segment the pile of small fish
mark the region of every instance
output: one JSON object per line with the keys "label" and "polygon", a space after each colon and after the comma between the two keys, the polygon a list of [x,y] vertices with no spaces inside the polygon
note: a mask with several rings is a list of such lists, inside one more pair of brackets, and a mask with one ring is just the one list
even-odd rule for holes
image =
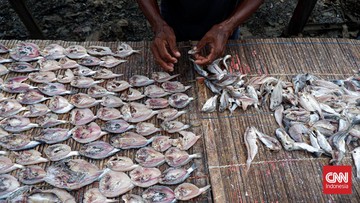
{"label": "pile of small fish", "polygon": [[218,59],[204,69],[194,63],[194,68],[205,80],[205,85],[216,95],[206,101],[202,109],[205,112],[211,112],[216,110],[218,97],[220,96],[219,112],[228,109],[232,113],[238,106],[245,110],[250,106],[254,106],[258,111],[260,106],[269,105],[269,109],[274,112],[275,119],[279,126],[275,133],[277,139],[261,132],[254,126],[248,127],[244,135],[244,139],[248,152],[247,167],[248,169],[258,150],[257,143],[258,138],[269,149],[277,151],[281,149],[281,144],[286,151],[303,150],[312,153],[317,157],[323,155],[331,157],[330,164],[340,164],[345,155],[350,149],[353,157],[357,172],[357,177],[360,177],[360,149],[358,141],[360,137],[360,94],[360,76],[355,76],[340,80],[326,80],[310,74],[300,74],[293,77],[291,82],[264,75],[248,78],[238,72],[229,73],[226,61],[230,56],[226,56],[222,59]]}
{"label": "pile of small fish", "polygon": [[[17,76],[0,79],[0,89],[7,94],[0,94],[0,145],[4,151],[0,151],[0,184],[3,188],[0,192],[0,199],[11,201],[21,200],[27,202],[43,201],[60,202],[75,202],[74,198],[65,190],[76,190],[99,180],[99,187],[88,190],[84,196],[84,202],[99,202],[116,201],[108,198],[122,197],[125,202],[173,202],[177,200],[189,200],[207,191],[210,186],[200,188],[190,183],[183,183],[197,167],[193,164],[189,169],[185,166],[193,159],[202,157],[200,153],[191,154],[187,152],[197,141],[201,137],[187,130],[192,126],[175,120],[188,111],[182,109],[188,106],[193,99],[183,92],[192,87],[171,80],[179,76],[161,72],[153,72],[151,78],[140,75],[134,75],[127,81],[118,79],[122,74],[113,73],[110,69],[126,61],[121,58],[140,52],[131,48],[128,44],[122,43],[114,53],[109,47],[91,46],[87,48],[77,45],[70,46],[66,49],[57,44],[48,45],[42,51],[34,43],[19,43],[11,50],[0,43],[0,57],[9,54],[10,58],[0,58],[0,75],[7,76],[11,72],[16,72]],[[120,156],[116,153],[129,149],[137,149],[135,156],[136,163],[128,157]],[[108,158],[106,166],[103,170],[87,160],[95,160]],[[42,190],[29,186],[45,182],[56,188],[48,190]],[[141,196],[126,193],[135,187],[146,188]],[[74,149],[63,142],[71,138],[80,144],[80,148]],[[155,117],[162,122],[158,128],[147,120]],[[157,167],[165,163],[171,167],[161,172]],[[109,142],[99,140],[109,133]],[[45,168],[35,164],[52,162]],[[40,145],[45,145],[41,152],[33,148]],[[7,174],[17,169],[15,177]],[[178,185],[174,190],[165,185]],[[33,134],[25,131],[33,129]],[[72,127],[58,127],[62,125]]]}

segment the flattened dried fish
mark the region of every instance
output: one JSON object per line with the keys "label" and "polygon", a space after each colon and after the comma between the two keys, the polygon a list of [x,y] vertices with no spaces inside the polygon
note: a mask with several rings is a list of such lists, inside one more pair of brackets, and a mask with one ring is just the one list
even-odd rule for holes
{"label": "flattened dried fish", "polygon": [[189,128],[191,126],[189,125],[181,123],[183,122],[175,121],[166,121],[161,124],[161,126],[162,128],[169,133],[174,133],[182,131]]}
{"label": "flattened dried fish", "polygon": [[38,63],[40,71],[54,71],[62,69],[62,67],[61,63],[55,60],[48,60],[42,59],[44,60],[39,60]]}
{"label": "flattened dried fish", "polygon": [[116,197],[125,193],[129,191],[135,187],[128,175],[123,172],[122,172],[111,171],[107,173],[100,179],[99,184],[99,189],[102,194],[107,197]]}
{"label": "flattened dried fish", "polygon": [[104,96],[101,100],[101,105],[107,107],[112,107],[114,108],[123,106],[125,104],[120,97],[115,96],[111,95],[106,95],[108,96]]}
{"label": "flattened dried fish", "polygon": [[198,187],[190,183],[184,183],[176,187],[174,191],[176,199],[178,200],[182,200],[184,201],[189,200],[198,196],[201,194],[206,192],[210,187],[210,185],[208,185],[204,187],[199,189]]}
{"label": "flattened dried fish", "polygon": [[114,171],[118,171],[123,172],[130,171],[134,169],[140,165],[138,165],[133,163],[132,159],[128,158],[129,157],[118,156],[114,156],[110,158],[106,165],[109,168]]}
{"label": "flattened dried fish", "polygon": [[360,178],[360,147],[358,147],[353,150],[351,152],[356,168],[356,177],[359,178]]}
{"label": "flattened dried fish", "polygon": [[91,122],[91,123],[87,125],[83,125],[75,127],[72,131],[72,138],[76,141],[80,143],[88,143],[94,141],[98,139],[104,135],[108,133],[107,132],[103,132],[98,124],[94,122]]}
{"label": "flattened dried fish", "polygon": [[88,95],[94,98],[100,98],[108,95],[112,95],[116,94],[114,92],[110,92],[108,91],[104,88],[100,86],[96,85],[91,87],[90,87],[87,92]]}
{"label": "flattened dried fish", "polygon": [[216,95],[212,97],[207,100],[203,106],[201,110],[203,112],[209,112],[207,113],[215,111],[217,106],[217,101],[218,95]]}
{"label": "flattened dried fish", "polygon": [[260,141],[268,148],[271,150],[276,151],[282,150],[281,149],[281,145],[279,141],[273,137],[272,137],[261,132],[257,129],[254,126],[255,132]]}
{"label": "flattened dried fish", "polygon": [[116,74],[114,73],[110,70],[103,68],[104,69],[97,70],[94,76],[93,77],[97,79],[110,79],[118,77],[124,75],[122,74]]}
{"label": "flattened dried fish", "polygon": [[153,138],[147,139],[141,135],[138,134],[133,132],[127,132],[120,135],[116,135],[111,137],[110,140],[111,145],[117,148],[124,149],[140,148],[145,146],[152,142],[153,140]]}
{"label": "flattened dried fish", "polygon": [[121,94],[120,98],[125,101],[135,101],[141,99],[145,97],[145,95],[144,95],[138,90],[133,88],[129,88],[129,89],[125,91]]}
{"label": "flattened dried fish", "polygon": [[47,128],[56,126],[62,124],[68,123],[68,121],[64,120],[59,120],[57,114],[49,113],[48,114],[38,117],[37,116],[36,123],[38,124],[43,128]]}
{"label": "flattened dried fish", "polygon": [[67,99],[61,96],[55,96],[53,97],[52,97],[48,105],[50,110],[55,113],[60,114],[66,113],[73,109],[74,107],[73,105],[69,103]]}
{"label": "flattened dried fish", "polygon": [[11,134],[0,138],[0,146],[9,150],[15,151],[28,149],[33,148],[40,144],[40,142],[30,140],[30,136],[22,134]]}
{"label": "flattened dried fish", "polygon": [[112,68],[119,65],[120,64],[125,62],[128,60],[121,60],[117,59],[112,56],[105,56],[101,58],[102,62],[100,65],[100,66],[108,68]]}
{"label": "flattened dried fish", "polygon": [[140,53],[140,50],[134,50],[129,44],[125,43],[121,43],[117,48],[117,50],[114,55],[114,56],[123,58],[131,55],[135,53]]}
{"label": "flattened dried fish", "polygon": [[176,147],[180,149],[181,150],[187,150],[191,148],[197,141],[201,136],[199,134],[198,136],[195,134],[191,132],[187,131],[180,131],[179,134],[183,136],[178,138],[179,139],[174,140],[172,144]]}
{"label": "flattened dried fish", "polygon": [[64,54],[68,57],[72,59],[80,59],[85,57],[88,56],[86,49],[82,46],[78,45],[72,45],[68,47],[67,47],[64,52]]}
{"label": "flattened dried fish", "polygon": [[71,82],[70,83],[71,86],[79,88],[88,88],[100,83],[104,82],[104,80],[98,80],[96,81],[91,78],[80,76],[75,76]]}
{"label": "flattened dried fish", "polygon": [[51,44],[49,45],[48,45],[40,52],[42,56],[46,58],[48,60],[52,60],[59,59],[65,57],[64,51],[66,50],[61,46],[57,44]]}
{"label": "flattened dried fish", "polygon": [[152,109],[160,109],[167,108],[169,105],[169,103],[167,99],[163,98],[150,98],[145,101],[146,107]]}
{"label": "flattened dried fish", "polygon": [[84,145],[80,148],[79,153],[80,155],[93,159],[103,159],[112,155],[120,151],[119,149],[116,149],[107,142],[101,141],[96,141]]}
{"label": "flattened dried fish", "polygon": [[55,73],[50,71],[42,71],[44,72],[40,72],[30,73],[28,76],[29,80],[36,83],[49,83],[53,82],[57,80]]}
{"label": "flattened dried fish", "polygon": [[32,90],[22,94],[19,94],[17,100],[22,104],[34,104],[39,103],[48,99],[50,98],[47,98],[39,92],[35,90]]}
{"label": "flattened dried fish", "polygon": [[71,111],[71,115],[70,122],[74,125],[84,125],[91,122],[92,121],[97,118],[90,109],[74,109]]}
{"label": "flattened dried fish", "polygon": [[179,93],[184,92],[190,88],[192,87],[190,86],[185,86],[181,83],[177,81],[167,81],[163,83],[161,84],[163,85],[161,85],[164,90],[171,93]]}
{"label": "flattened dried fish", "polygon": [[283,81],[279,80],[273,90],[271,94],[270,101],[270,108],[272,111],[276,110],[277,107],[280,106],[283,100],[283,94],[282,96],[283,90],[282,82]]}
{"label": "flattened dried fish", "polygon": [[170,93],[165,91],[164,89],[156,85],[150,85],[146,87],[145,88],[144,94],[148,97],[153,98],[163,97],[169,95]]}
{"label": "flattened dried fish", "polygon": [[154,83],[155,81],[151,79],[148,78],[148,77],[141,75],[136,75],[132,76],[129,80],[130,85],[131,85],[135,87],[140,87],[149,85]]}
{"label": "flattened dried fish", "polygon": [[72,91],[66,89],[66,88],[63,84],[59,83],[49,83],[45,84],[39,85],[38,89],[44,94],[48,96],[64,95],[68,94],[72,94]]}
{"label": "flattened dried fish", "polygon": [[35,140],[49,144],[52,144],[61,142],[66,140],[69,139],[72,133],[72,130],[70,130],[63,128],[45,128],[47,129],[43,129],[40,133],[35,136],[34,137]]}
{"label": "flattened dried fish", "polygon": [[77,93],[79,94],[72,95],[70,99],[70,103],[76,107],[79,108],[89,108],[95,106],[101,102],[101,100],[97,100],[91,97],[87,94],[81,93]]}
{"label": "flattened dried fish", "polygon": [[41,153],[40,152],[33,149],[31,150],[30,150],[15,152],[13,153],[15,157],[15,161],[17,164],[24,165],[31,165],[46,162],[50,161],[49,160],[45,158],[41,157]]}
{"label": "flattened dried fish", "polygon": [[36,184],[44,181],[44,177],[46,176],[46,172],[42,167],[35,165],[29,165],[31,166],[27,166],[21,169],[18,174],[18,178],[21,183],[29,185]]}
{"label": "flattened dried fish", "polygon": [[142,198],[145,199],[145,202],[160,203],[171,203],[175,201],[176,201],[174,192],[173,191],[173,190],[168,187],[164,186],[152,186],[144,191],[142,194]]}
{"label": "flattened dried fish", "polygon": [[85,66],[97,66],[101,64],[102,62],[99,58],[91,56],[86,56],[84,57],[79,60],[79,64]]}
{"label": "flattened dried fish", "polygon": [[179,74],[171,75],[169,73],[165,72],[154,72],[153,71],[152,76],[151,78],[157,82],[160,83],[171,80],[172,79],[179,76]]}
{"label": "flattened dried fish", "polygon": [[42,58],[41,56],[40,58],[40,53],[39,48],[36,44],[32,43],[28,43],[22,42],[23,43],[19,43],[11,50],[10,51],[10,57],[17,61],[27,62],[32,61],[34,61]]}
{"label": "flattened dried fish", "polygon": [[44,149],[44,152],[47,157],[52,161],[58,161],[66,158],[69,157],[71,151],[71,147],[65,144],[53,144]]}
{"label": "flattened dried fish", "polygon": [[155,111],[154,111],[148,108],[143,104],[134,102],[132,102],[122,106],[121,111],[122,114],[124,119],[125,120],[129,122],[136,123],[145,121],[151,118],[159,112]]}
{"label": "flattened dried fish", "polygon": [[113,54],[110,48],[109,47],[99,46],[90,46],[87,48],[87,52],[91,55],[97,56],[101,56],[112,55]]}
{"label": "flattened dried fish", "polygon": [[171,106],[175,108],[183,108],[187,106],[194,98],[187,95],[183,93],[176,93],[172,95],[168,98],[170,106]]}
{"label": "flattened dried fish", "polygon": [[112,133],[122,133],[134,128],[136,127],[132,125],[131,125],[124,120],[122,119],[119,119],[115,120],[108,121],[103,125],[102,129],[105,131]]}
{"label": "flattened dried fish", "polygon": [[28,130],[32,128],[38,127],[39,125],[30,122],[29,118],[22,117],[16,116],[12,116],[14,117],[9,117],[4,119],[0,121],[0,126],[5,130],[9,132],[20,132]]}
{"label": "flattened dried fish", "polygon": [[157,135],[158,136],[154,136],[153,139],[152,146],[156,151],[163,152],[170,148],[175,140],[170,138],[169,136]]}
{"label": "flattened dried fish", "polygon": [[189,155],[186,151],[181,150],[175,147],[171,147],[173,148],[168,149],[165,154],[165,159],[167,164],[173,167],[177,167],[182,166],[190,162],[192,159],[197,158],[202,158],[202,154],[200,153],[193,154]]}
{"label": "flattened dried fish", "polygon": [[158,183],[159,181],[159,177],[161,176],[161,172],[159,169],[155,168],[146,168],[139,166],[133,170],[129,173],[130,178],[133,184],[139,187],[146,188],[147,188]]}
{"label": "flattened dried fish", "polygon": [[77,68],[73,70],[74,75],[79,76],[91,76],[96,74],[96,71],[93,70],[87,67],[83,66],[78,66]]}
{"label": "flattened dried fish", "polygon": [[18,188],[20,187],[20,185],[16,178],[11,175],[7,174],[1,174],[0,177],[0,182],[2,186],[0,193],[0,199],[2,199],[6,198],[13,192]]}
{"label": "flattened dried fish", "polygon": [[32,104],[34,105],[29,105],[27,108],[28,111],[24,112],[23,116],[26,117],[37,117],[42,116],[48,113],[49,111],[50,113],[50,109],[44,104]]}
{"label": "flattened dried fish", "polygon": [[129,88],[130,87],[132,86],[126,81],[121,80],[121,81],[114,80],[112,81],[107,82],[106,87],[107,90],[113,92],[120,92],[125,90]]}
{"label": "flattened dried fish", "polygon": [[165,170],[162,174],[159,180],[159,183],[165,185],[173,185],[181,183],[185,181],[196,168],[197,168],[195,164],[191,164],[193,165],[188,169],[182,168],[179,167],[175,168],[172,167]]}
{"label": "flattened dried fish", "polygon": [[116,200],[108,199],[100,192],[99,188],[91,188],[85,192],[84,197],[83,203],[104,203],[115,202],[119,202]]}
{"label": "flattened dried fish", "polygon": [[0,101],[0,116],[3,117],[9,117],[17,114],[22,111],[26,110],[26,107],[23,107],[17,100],[13,99],[7,99]]}
{"label": "flattened dried fish", "polygon": [[31,64],[26,62],[17,62],[15,63],[14,63],[8,66],[8,70],[13,71],[11,72],[22,73],[27,73],[37,71],[40,69],[36,67]]}
{"label": "flattened dried fish", "polygon": [[71,69],[67,69],[64,73],[64,75],[60,74],[57,75],[57,81],[60,83],[65,83],[63,84],[70,83],[72,81],[75,76],[74,75]]}
{"label": "flattened dried fish", "polygon": [[160,128],[156,128],[154,124],[153,123],[141,122],[136,125],[136,132],[141,135],[143,136],[147,136],[160,131],[162,130]]}
{"label": "flattened dried fish", "polygon": [[148,167],[156,167],[162,165],[165,161],[165,156],[161,153],[157,151],[150,147],[145,147],[140,149],[136,152],[135,159],[141,166]]}
{"label": "flattened dried fish", "polygon": [[179,111],[176,109],[170,108],[166,108],[168,109],[163,109],[158,111],[157,118],[164,121],[170,121],[174,120],[184,114],[188,112],[186,110],[184,111]]}
{"label": "flattened dried fish", "polygon": [[256,131],[254,127],[247,127],[247,128],[244,134],[244,139],[247,150],[247,157],[246,166],[246,170],[247,172],[250,168],[251,163],[252,161],[255,157],[258,152],[257,139]]}
{"label": "flattened dried fish", "polygon": [[14,164],[10,158],[4,156],[0,156],[0,174],[2,174],[10,172],[16,169],[23,168],[24,168],[23,166],[18,164]]}

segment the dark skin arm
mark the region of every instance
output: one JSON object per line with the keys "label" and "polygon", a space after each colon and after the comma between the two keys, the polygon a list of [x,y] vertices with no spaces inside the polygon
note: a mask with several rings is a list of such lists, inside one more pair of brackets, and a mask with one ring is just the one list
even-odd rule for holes
{"label": "dark skin arm", "polygon": [[[263,1],[264,0],[245,0],[240,4],[239,4],[230,17],[224,21],[212,27],[199,42],[195,49],[199,51],[207,45],[210,45],[210,53],[206,56],[202,56],[199,54],[195,54],[195,62],[200,65],[205,65],[222,56],[224,52],[226,43],[233,30],[246,20],[252,13],[256,11]],[[159,7],[156,0],[137,0],[138,4],[151,25],[155,35],[151,48],[157,63],[166,71],[173,71],[175,62],[177,64],[177,58],[180,58],[180,54],[176,46],[176,38],[173,30],[163,19],[160,14]]]}
{"label": "dark skin arm", "polygon": [[176,38],[173,29],[161,18],[159,7],[156,0],[137,0],[138,4],[151,25],[153,29],[155,37],[152,44],[151,49],[156,61],[164,70],[169,71],[174,71],[174,65],[178,60],[176,59],[180,57],[180,53],[176,46]]}
{"label": "dark skin arm", "polygon": [[210,47],[210,53],[206,56],[202,56],[199,54],[195,54],[195,63],[202,65],[206,65],[210,63],[224,54],[226,44],[228,39],[234,30],[241,24],[253,13],[254,13],[263,2],[263,0],[245,0],[239,4],[230,17],[222,22],[213,26],[198,43],[195,50],[199,51],[207,45]]}

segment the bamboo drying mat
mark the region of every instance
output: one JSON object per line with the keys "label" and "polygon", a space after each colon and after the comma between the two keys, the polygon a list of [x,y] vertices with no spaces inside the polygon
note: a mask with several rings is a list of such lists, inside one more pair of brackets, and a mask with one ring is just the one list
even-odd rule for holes
{"label": "bamboo drying mat", "polygon": [[[315,158],[308,153],[300,151],[288,152],[282,150],[278,152],[272,152],[259,143],[259,152],[253,161],[249,172],[245,175],[245,168],[247,156],[246,149],[243,138],[243,134],[247,126],[255,126],[262,131],[273,136],[277,125],[272,113],[267,107],[262,107],[258,113],[253,107],[245,112],[237,110],[230,116],[228,112],[222,113],[212,113],[208,114],[199,112],[202,104],[212,95],[203,84],[197,84],[198,99],[197,111],[201,118],[206,148],[208,165],[212,187],[213,200],[220,203],[225,202],[359,202],[360,194],[360,181],[353,176],[352,195],[324,195],[322,191],[322,166],[327,165],[329,161],[328,157]],[[235,41],[228,44],[226,53],[232,55],[234,60],[242,72],[251,75],[261,74],[265,73],[291,81],[292,76],[301,73],[311,73],[327,79],[345,78],[354,74],[360,67],[360,42],[355,40],[329,39],[261,39],[255,40]],[[355,168],[351,157],[348,153],[342,164],[353,166],[353,175],[355,172]]]}
{"label": "bamboo drying mat", "polygon": [[[111,69],[115,73],[120,73],[125,74],[118,78],[120,80],[127,80],[132,76],[136,74],[147,75],[145,76],[151,77],[152,72],[162,70],[155,65],[149,48],[150,42],[130,42],[129,44],[135,49],[140,49],[142,54],[136,54],[129,57],[127,62]],[[206,164],[206,156],[203,136],[189,151],[188,149],[189,154],[198,153],[204,154],[202,159],[195,159],[183,167],[189,168],[193,162],[196,164],[197,168],[186,181],[190,182],[200,187],[203,187],[210,184],[209,174]],[[77,42],[28,40],[27,42],[32,42],[43,48],[47,45],[53,43],[59,44],[66,48],[71,45],[76,44],[86,47],[93,45],[107,46],[114,50],[115,50],[120,42]],[[181,116],[178,120],[193,126],[188,130],[198,134],[202,134],[198,114],[189,113]],[[75,191],[71,191],[77,202],[82,202],[84,193],[90,188],[97,187],[99,182],[96,182],[92,184]],[[194,78],[194,73],[190,71],[178,71],[182,75],[176,79],[187,85],[189,82],[189,78]],[[79,156],[71,158],[81,158],[95,164],[101,169],[105,168],[106,164],[110,157],[103,160],[93,160]],[[192,200],[194,202],[211,202],[212,200],[211,192],[210,191]],[[126,156],[130,158],[135,162],[134,157],[137,150],[135,148],[130,150],[122,150],[116,154],[120,156]],[[73,150],[78,150],[83,144],[78,143],[71,138],[61,143],[68,144]],[[0,40],[0,42],[10,48],[14,47],[19,41]],[[42,153],[44,158],[46,157],[43,151],[48,145],[43,144],[34,148]],[[40,132],[40,128],[32,130],[26,131],[25,134],[30,135],[35,135]],[[184,109],[190,112],[197,107],[195,102],[192,102],[189,106]],[[67,89],[73,90],[77,92],[81,92],[86,93],[87,89],[83,89],[73,88],[67,85]],[[65,114],[60,114],[58,119],[65,120],[69,120],[70,113]],[[142,189],[135,187],[130,193],[141,195]],[[161,122],[154,117],[148,122],[155,123],[157,127],[160,127]],[[4,79],[23,74],[10,73],[0,78]],[[55,127],[67,128],[70,129],[75,127],[69,124],[63,124]],[[187,93],[187,94],[194,97],[196,88],[192,87]],[[49,184],[44,183],[36,185],[42,188],[50,188]],[[100,140],[109,141],[110,135],[105,135]],[[165,164],[158,168],[162,171],[169,167]],[[39,164],[39,165],[46,168],[52,163],[48,163]],[[100,106],[98,105],[90,109],[96,114],[96,109]],[[176,134],[166,134],[174,138],[180,137]],[[96,122],[101,126],[103,122],[97,118]],[[20,170],[17,170],[11,173],[16,177],[16,173]],[[12,94],[2,92],[8,97]],[[27,82],[36,87],[36,83]],[[122,203],[121,196],[117,198]],[[63,73],[64,69],[56,73]],[[8,58],[8,55],[2,55],[3,57]],[[65,95],[64,98],[69,98],[69,95]],[[175,190],[175,185],[170,187]],[[165,131],[160,133],[166,135]],[[104,86],[105,82],[99,85]],[[101,68],[97,67],[94,70]],[[34,122],[35,119],[30,119]]]}

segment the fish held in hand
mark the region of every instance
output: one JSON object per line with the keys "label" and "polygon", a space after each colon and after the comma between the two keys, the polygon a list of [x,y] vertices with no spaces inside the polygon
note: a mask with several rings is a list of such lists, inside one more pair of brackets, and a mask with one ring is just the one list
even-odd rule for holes
{"label": "fish held in hand", "polygon": [[72,138],[76,141],[80,143],[89,143],[98,139],[104,135],[108,133],[107,132],[103,132],[98,124],[94,122],[91,122],[90,124],[78,126],[73,129],[72,132]]}
{"label": "fish held in hand", "polygon": [[136,152],[135,159],[141,166],[146,167],[156,167],[162,165],[165,161],[165,156],[161,153],[157,151],[150,147],[145,147],[140,149]]}
{"label": "fish held in hand", "polygon": [[173,167],[177,167],[182,166],[190,162],[192,159],[197,158],[202,158],[202,154],[200,153],[198,153],[190,155],[185,151],[179,149],[175,147],[171,147],[173,148],[168,149],[165,154],[165,159],[167,164]]}
{"label": "fish held in hand", "polygon": [[132,159],[128,158],[129,157],[118,156],[114,156],[110,158],[106,165],[109,168],[114,171],[125,172],[130,171],[138,167],[139,165],[133,163]]}
{"label": "fish held in hand", "polygon": [[122,133],[134,128],[136,127],[132,125],[131,125],[124,120],[122,119],[119,119],[115,120],[108,121],[103,125],[102,129],[105,131],[112,133]]}
{"label": "fish held in hand", "polygon": [[165,170],[162,174],[159,180],[159,183],[165,185],[175,185],[184,182],[197,167],[196,168],[195,164],[191,164],[193,165],[188,169],[178,167],[174,168],[172,167]]}
{"label": "fish held in hand", "polygon": [[183,93],[176,93],[172,95],[171,95],[168,100],[169,100],[169,105],[175,108],[183,108],[187,106],[194,98],[187,95]]}
{"label": "fish held in hand", "polygon": [[179,76],[181,74],[170,75],[169,73],[165,72],[156,72],[152,73],[152,74],[151,78],[157,82],[160,83],[171,80],[172,79]]}
{"label": "fish held in hand", "polygon": [[55,113],[60,114],[67,113],[75,107],[73,105],[69,103],[67,99],[61,96],[55,96],[51,98],[50,101],[48,105],[50,110]]}
{"label": "fish held in hand", "polygon": [[132,76],[129,80],[130,85],[131,85],[135,87],[141,87],[149,85],[154,83],[155,81],[151,79],[148,78],[148,77],[141,75],[136,75]]}
{"label": "fish held in hand", "polygon": [[202,188],[198,188],[198,187],[190,183],[184,183],[176,187],[174,191],[176,199],[178,200],[182,200],[184,201],[189,200],[196,197],[205,192],[210,188],[210,185],[208,185]]}
{"label": "fish held in hand", "polygon": [[70,122],[74,125],[78,126],[79,125],[84,125],[88,123],[89,123],[97,118],[90,109],[73,109],[71,112],[70,118]]}
{"label": "fish held in hand", "polygon": [[116,197],[125,193],[129,191],[135,187],[128,175],[123,172],[122,172],[111,171],[107,173],[100,179],[99,184],[99,189],[102,194],[107,197]]}
{"label": "fish held in hand", "polygon": [[120,135],[116,135],[111,137],[110,140],[111,145],[117,148],[124,149],[140,148],[145,146],[152,142],[153,140],[153,138],[149,139],[147,139],[141,135],[138,134],[133,132],[127,132],[125,133]]}
{"label": "fish held in hand", "polygon": [[120,151],[119,149],[116,149],[108,143],[103,141],[96,141],[84,145],[80,148],[79,153],[80,155],[93,159],[103,159],[112,155]]}
{"label": "fish held in hand", "polygon": [[174,192],[171,188],[164,186],[153,186],[147,189],[142,193],[142,198],[146,201],[144,202],[161,203],[172,203],[175,201],[176,201]]}
{"label": "fish held in hand", "polygon": [[129,173],[130,178],[133,184],[139,187],[146,188],[147,188],[158,183],[159,181],[159,177],[161,176],[161,172],[159,169],[155,168],[146,168],[139,166],[133,170]]}
{"label": "fish held in hand", "polygon": [[89,108],[95,106],[101,102],[101,100],[97,100],[87,94],[81,93],[77,93],[79,94],[72,95],[70,99],[70,103],[76,107],[79,108]]}
{"label": "fish held in hand", "polygon": [[184,124],[182,122],[176,121],[166,121],[168,122],[163,122],[161,125],[162,128],[169,133],[174,133],[185,130],[186,129],[190,128],[190,125]]}
{"label": "fish held in hand", "polygon": [[27,185],[31,185],[43,182],[46,175],[46,171],[41,167],[36,165],[29,165],[31,166],[27,166],[21,169],[18,174],[18,178],[20,182]]}

